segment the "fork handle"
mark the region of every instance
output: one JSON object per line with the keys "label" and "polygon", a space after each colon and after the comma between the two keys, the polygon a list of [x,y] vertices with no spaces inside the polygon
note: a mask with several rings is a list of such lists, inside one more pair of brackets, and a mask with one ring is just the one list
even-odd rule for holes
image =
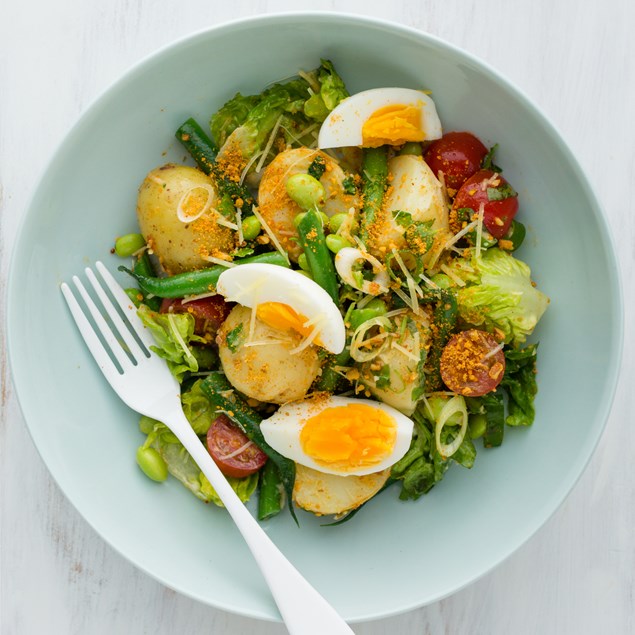
{"label": "fork handle", "polygon": [[326,600],[316,591],[279,550],[253,517],[231,487],[192,428],[182,411],[178,410],[163,416],[162,420],[179,439],[210,482],[240,531],[266,580],[283,619],[291,635],[351,635],[353,631]]}

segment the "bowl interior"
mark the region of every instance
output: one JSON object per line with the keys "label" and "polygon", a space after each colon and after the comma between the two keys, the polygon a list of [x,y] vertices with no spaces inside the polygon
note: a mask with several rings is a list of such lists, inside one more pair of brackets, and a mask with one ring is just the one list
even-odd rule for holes
{"label": "bowl interior", "polygon": [[469,56],[422,33],[359,18],[320,14],[278,16],[235,23],[190,37],[145,60],[114,85],[87,111],[56,153],[35,194],[16,245],[9,290],[9,346],[15,384],[24,415],[38,449],[58,484],[88,522],[120,553],[171,588],[215,606],[258,618],[277,619],[276,608],[246,547],[224,512],[202,504],[171,480],[159,487],[140,474],[133,456],[141,440],[136,415],[121,404],[105,383],[74,327],[59,291],[59,284],[100,258],[113,272],[121,262],[108,253],[116,236],[134,230],[136,191],[147,171],[167,161],[183,162],[184,152],[172,134],[190,115],[203,122],[235,92],[259,92],[264,85],[316,66],[321,56],[333,60],[351,92],[382,86],[430,88],[445,129],[472,130],[488,144],[500,143],[499,160],[507,178],[520,193],[521,219],[528,226],[528,238],[518,257],[528,262],[541,289],[551,297],[551,304],[535,336],[540,342],[537,417],[532,429],[508,430],[502,448],[481,451],[471,472],[454,465],[443,482],[418,502],[399,502],[395,488],[387,491],[347,524],[329,529],[310,514],[300,513],[300,530],[286,512],[268,523],[265,531],[344,617],[352,621],[391,615],[441,598],[479,577],[517,549],[555,510],[584,468],[603,428],[615,383],[621,338],[621,314],[616,265],[601,212],[577,164],[553,129],[526,99],[492,71]]}

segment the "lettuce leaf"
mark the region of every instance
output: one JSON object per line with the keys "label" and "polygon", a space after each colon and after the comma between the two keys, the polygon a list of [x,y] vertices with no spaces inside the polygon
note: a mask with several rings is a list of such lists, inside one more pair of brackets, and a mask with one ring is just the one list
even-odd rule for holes
{"label": "lettuce leaf", "polygon": [[507,392],[508,398],[508,415],[505,422],[511,426],[527,426],[532,424],[535,416],[534,400],[537,393],[536,371],[537,351],[537,343],[521,349],[511,350],[505,350],[506,364],[506,370],[501,384]]}
{"label": "lettuce leaf", "polygon": [[142,303],[137,313],[143,323],[150,331],[155,339],[156,345],[149,347],[158,355],[166,360],[172,374],[181,382],[187,372],[198,372],[199,366],[197,358],[192,352],[189,343],[206,341],[194,334],[195,320],[190,313],[168,313],[162,314],[152,310]]}
{"label": "lettuce leaf", "polygon": [[481,254],[480,259],[472,258],[470,262],[460,258],[455,260],[451,266],[453,272],[466,282],[466,286],[459,288],[457,294],[459,315],[463,320],[472,325],[482,327],[490,331],[497,329],[503,333],[506,343],[516,346],[522,344],[533,331],[549,304],[549,298],[532,285],[530,268],[523,262],[515,258],[507,252],[496,248],[491,248]]}
{"label": "lettuce leaf", "polygon": [[[207,503],[211,502],[218,506],[223,507],[222,502],[209,482],[185,448],[164,424],[158,422],[151,434],[155,438],[151,440],[150,446],[157,450],[166,463],[169,473],[179,481],[197,497]],[[259,475],[257,473],[243,478],[225,477],[242,502],[247,502],[257,487]]]}
{"label": "lettuce leaf", "polygon": [[184,413],[189,421],[196,434],[200,436],[206,435],[212,422],[217,416],[216,409],[212,406],[207,398],[203,393],[201,389],[202,380],[198,379],[187,392],[182,393],[181,398]]}
{"label": "lettuce leaf", "polygon": [[225,148],[237,145],[245,159],[250,159],[264,148],[274,128],[278,123],[287,143],[295,144],[299,141],[308,146],[309,139],[302,139],[302,132],[317,122],[322,122],[331,110],[343,99],[348,96],[344,83],[329,60],[321,60],[320,67],[286,83],[275,83],[260,94],[245,96],[238,93],[226,103],[211,117],[210,126],[213,139],[221,149],[219,154],[222,155]]}

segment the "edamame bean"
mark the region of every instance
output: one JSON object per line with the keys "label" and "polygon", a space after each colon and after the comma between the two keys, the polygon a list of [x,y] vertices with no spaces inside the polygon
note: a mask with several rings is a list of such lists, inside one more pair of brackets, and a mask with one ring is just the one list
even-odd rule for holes
{"label": "edamame bean", "polygon": [[136,456],[137,463],[146,476],[157,482],[165,481],[168,475],[167,465],[162,457],[154,448],[141,446],[137,451]]}
{"label": "edamame bean", "polygon": [[451,279],[447,275],[442,273],[438,273],[431,277],[432,282],[442,289],[449,289],[452,285]]}
{"label": "edamame bean", "polygon": [[306,272],[310,272],[310,268],[307,259],[306,255],[303,252],[298,258],[298,264],[302,270]]}
{"label": "edamame bean", "polygon": [[486,415],[482,414],[473,414],[475,415],[470,415],[468,424],[469,428],[469,434],[471,439],[476,439],[482,437],[485,432],[487,428],[487,419]]}
{"label": "edamame bean", "polygon": [[352,247],[353,245],[346,239],[342,236],[335,234],[330,234],[325,237],[325,241],[326,245],[330,251],[336,254],[342,249],[346,247]]}
{"label": "edamame bean", "polygon": [[387,308],[384,301],[376,298],[372,300],[362,309],[355,309],[351,312],[349,320],[350,320],[350,328],[354,331],[362,324],[370,319],[381,316],[386,314]]}
{"label": "edamame bean", "polygon": [[145,246],[146,243],[144,238],[141,234],[135,233],[130,233],[116,239],[115,246],[115,253],[121,257],[127,257],[131,256]]}
{"label": "edamame bean", "polygon": [[297,274],[298,273],[306,277],[311,280],[313,280],[313,277],[309,271],[303,270],[297,270]]}
{"label": "edamame bean", "polygon": [[306,216],[306,212],[300,212],[294,219],[294,224],[297,228],[298,227],[303,218]]}
{"label": "edamame bean", "polygon": [[325,191],[322,183],[309,174],[299,173],[291,176],[286,182],[286,190],[291,199],[298,204],[301,208],[305,210],[322,207],[324,203]]}
{"label": "edamame bean", "polygon": [[399,152],[400,155],[409,155],[422,156],[423,153],[421,143],[417,142],[406,142]]}
{"label": "edamame bean", "polygon": [[242,220],[242,228],[243,236],[245,240],[252,240],[256,238],[259,234],[261,230],[261,224],[256,216],[249,216]]}
{"label": "edamame bean", "polygon": [[349,214],[343,213],[339,213],[334,215],[329,219],[328,226],[329,230],[334,234],[338,232],[343,223],[347,218]]}
{"label": "edamame bean", "polygon": [[140,419],[139,424],[139,428],[142,433],[146,435],[150,434],[153,430],[158,421],[154,419],[144,415]]}

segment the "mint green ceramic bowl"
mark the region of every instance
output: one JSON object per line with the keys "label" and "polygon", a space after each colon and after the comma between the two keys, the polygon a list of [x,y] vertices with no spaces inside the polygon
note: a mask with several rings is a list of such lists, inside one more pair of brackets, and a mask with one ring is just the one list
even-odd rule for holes
{"label": "mint green ceramic bowl", "polygon": [[267,533],[348,621],[385,617],[441,599],[485,574],[520,547],[556,510],[583,471],[603,429],[615,386],[621,346],[622,316],[616,261],[601,210],[578,164],[557,133],[527,98],[486,65],[438,39],[407,28],[358,17],[329,14],[292,14],[253,18],[198,33],[160,51],[133,68],[100,97],[73,128],[55,154],[34,195],[15,247],[9,290],[9,348],[14,381],[23,413],[41,456],[70,501],[105,540],[138,567],[175,590],[216,607],[257,618],[278,619],[276,608],[246,547],[224,511],[202,504],[172,480],[160,486],[143,477],[135,463],[135,450],[141,439],[136,419],[107,386],[81,340],[63,302],[59,284],[99,258],[113,270],[121,263],[108,253],[116,236],[134,230],[136,190],[148,170],[167,161],[182,161],[184,153],[172,136],[179,124],[191,115],[203,121],[235,92],[259,92],[265,84],[291,76],[300,68],[316,67],[320,56],[332,59],[352,92],[385,85],[430,88],[445,128],[473,130],[487,143],[498,142],[506,176],[521,193],[521,219],[530,231],[520,257],[530,263],[535,279],[553,301],[536,334],[540,342],[537,418],[532,429],[510,430],[501,449],[480,452],[474,469],[452,468],[443,482],[417,503],[398,501],[396,490],[388,490],[348,524],[326,529],[317,518],[301,513],[299,530],[285,512],[266,525]]}

